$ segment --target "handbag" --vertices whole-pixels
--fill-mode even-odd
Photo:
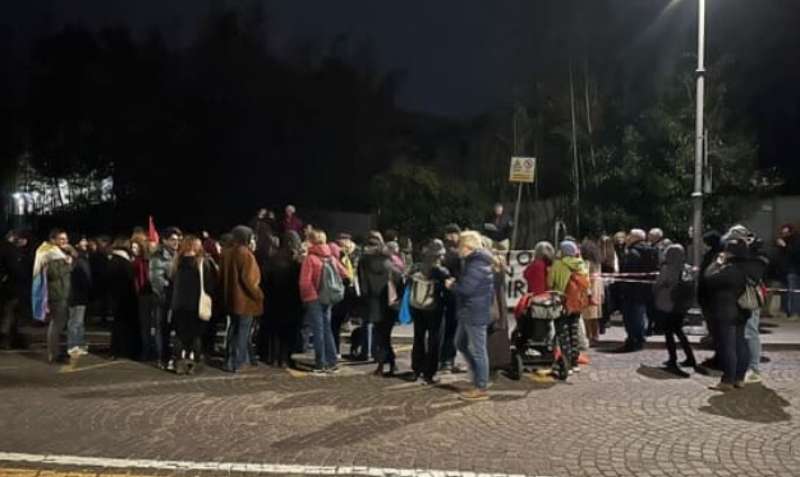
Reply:
[[[211,296],[206,293],[204,285],[204,262],[200,261],[200,287],[199,310],[199,318],[203,321],[210,321],[213,311],[213,305]]]
[[[744,292],[739,297],[737,301],[739,307],[744,310],[749,311],[759,310],[765,303],[765,298],[759,286],[759,284],[749,278],[748,277]]]

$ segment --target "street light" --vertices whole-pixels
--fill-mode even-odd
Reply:
[[[693,265],[699,269],[702,259],[703,215],[703,177],[704,155],[704,95],[705,87],[704,83],[705,75],[704,57],[705,51],[705,0],[698,0],[698,66],[696,72],[697,79],[696,102],[695,160],[693,203]]]

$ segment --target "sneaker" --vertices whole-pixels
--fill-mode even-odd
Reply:
[[[763,379],[760,373],[760,372],[755,371],[752,370],[748,371],[744,381],[747,384],[755,384],[760,383],[764,380]]]
[[[175,371],[175,363],[174,359],[170,359],[167,364],[166,366],[166,370],[169,371]]]
[[[739,389],[740,389],[744,388],[745,384],[745,382],[743,381],[738,381],[734,384],[734,388]]]
[[[330,368],[325,369],[327,370],[324,371],[328,374],[336,374],[342,369],[338,366],[334,366]]]
[[[490,397],[487,391],[485,390],[475,388],[470,390],[464,391],[459,394],[459,399],[470,402],[487,401]]]
[[[581,371],[580,367],[578,366],[574,366],[571,370],[572,373],[580,373]]]
[[[81,354],[81,350],[78,346],[74,346],[68,350],[68,354],[71,356],[80,356]]]
[[[89,354],[88,347],[89,346],[80,346],[78,352],[79,355],[81,356],[85,356]]]
[[[577,364],[582,365],[588,365],[592,362],[591,361],[589,357],[586,353],[581,352],[578,357],[577,362]]]
[[[327,374],[328,370],[323,368],[314,368],[312,372],[312,374],[317,375],[322,375]]]

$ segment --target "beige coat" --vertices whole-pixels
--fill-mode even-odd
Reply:
[[[599,264],[591,262],[586,262],[589,263],[590,275],[590,297],[591,305],[582,312],[582,316],[584,320],[596,320],[602,318],[602,312],[604,300],[604,283],[601,276],[601,267]]]

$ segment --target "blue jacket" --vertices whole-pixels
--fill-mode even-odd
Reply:
[[[456,283],[454,290],[456,298],[456,311],[458,320],[471,325],[489,325],[491,321],[491,308],[494,297],[494,287],[493,258],[490,253],[484,250],[477,250],[467,257],[464,262],[461,274]]]

